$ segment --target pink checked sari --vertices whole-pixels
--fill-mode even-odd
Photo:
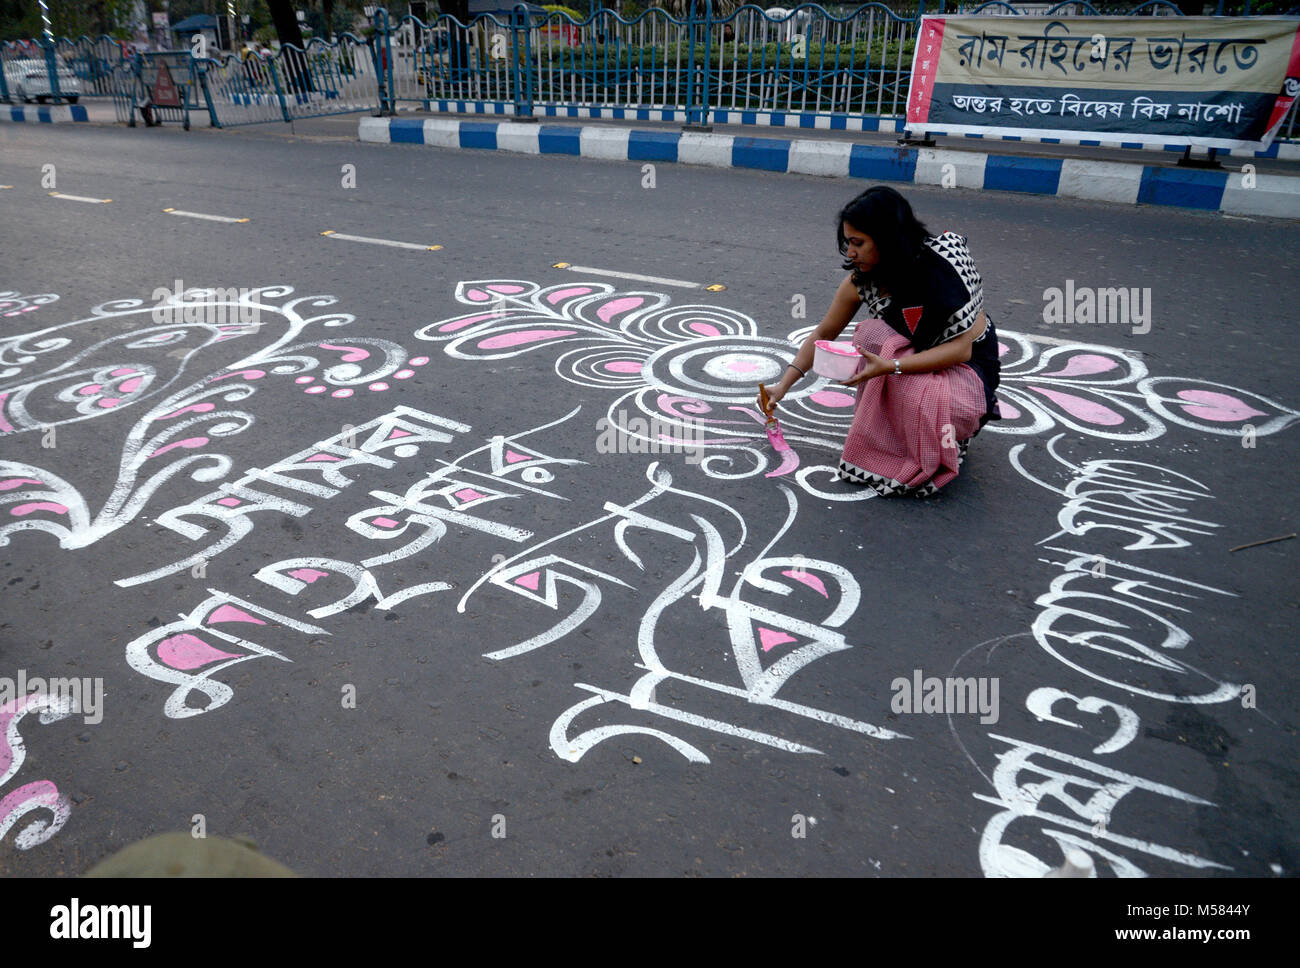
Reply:
[[[870,486],[884,496],[912,495],[920,497],[932,495],[957,476],[969,440],[978,430],[986,410],[985,388],[975,371],[963,363],[943,370],[920,374],[884,375],[858,384],[854,418],[845,445],[838,472],[843,479]],[[915,353],[911,343],[881,319],[860,320],[854,333],[853,346],[888,359],[902,359]]]

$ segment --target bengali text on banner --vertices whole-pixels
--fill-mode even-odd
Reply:
[[[914,135],[928,129],[956,134],[977,133],[1194,145],[1200,147],[1266,149],[1300,91],[1300,18],[1133,17],[1037,18],[925,16],[914,53],[906,126]]]

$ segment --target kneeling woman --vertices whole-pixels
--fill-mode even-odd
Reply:
[[[956,476],[970,440],[989,419],[1000,419],[994,393],[1000,381],[996,332],[983,311],[982,281],[962,236],[949,232],[931,237],[900,193],[884,186],[865,190],[839,213],[837,236],[845,268],[853,271],[839,286],[826,316],[802,345],[794,361],[768,395],[776,403],[811,369],[817,340],[835,340],[864,303],[869,317],[857,323],[852,342],[863,358],[858,371],[845,385],[857,387],[855,413],[838,469],[843,479],[870,486],[882,495],[930,496]]]

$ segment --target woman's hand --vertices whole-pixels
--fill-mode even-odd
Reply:
[[[895,372],[893,360],[887,360],[875,354],[860,350],[861,355],[868,361],[863,369],[848,380],[843,381],[843,385],[852,387],[865,380]]]
[[[786,388],[781,380],[776,383],[766,387],[769,404],[774,408],[777,403],[783,398],[786,392]],[[756,399],[760,411],[763,411],[763,402],[761,393]]]

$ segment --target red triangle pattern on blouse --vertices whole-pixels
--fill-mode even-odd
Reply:
[[[910,332],[915,333],[923,312],[923,306],[915,306],[902,309],[902,314],[909,328]]]

